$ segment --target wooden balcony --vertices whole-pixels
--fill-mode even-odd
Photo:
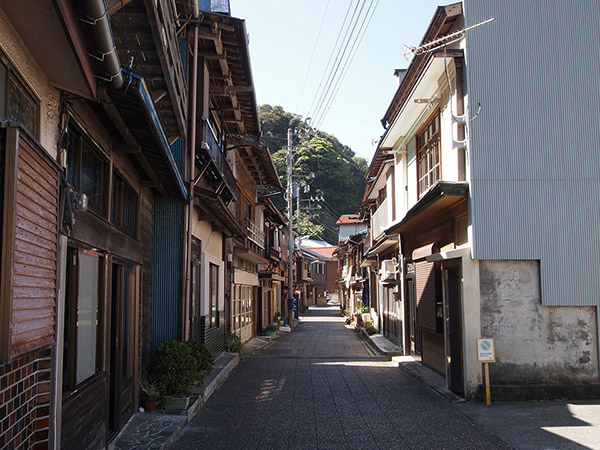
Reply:
[[[262,253],[265,247],[265,235],[251,220],[245,219],[244,224],[248,234],[248,239],[257,246],[258,246]]]

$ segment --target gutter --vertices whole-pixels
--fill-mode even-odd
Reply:
[[[120,63],[111,29],[109,16],[105,4],[104,0],[82,0],[81,5],[86,17],[83,21],[92,26],[93,41],[96,49],[101,56],[89,55],[102,62],[107,77],[102,79],[108,82],[112,88],[118,89],[122,86],[124,82]]]
[[[190,129],[189,141],[190,145],[189,182],[187,232],[186,241],[185,294],[183,304],[183,341],[189,340],[189,332],[191,288],[192,236],[192,222],[194,198],[195,164],[196,133],[197,119],[197,92],[198,70],[199,57],[198,53],[199,11],[197,0],[192,0],[194,24],[193,43],[193,63],[191,85],[192,90],[191,94]]]
[[[160,143],[160,145],[163,155],[168,162],[169,169],[176,182],[177,187],[182,197],[186,200],[188,199],[188,193],[184,182],[181,176],[174,157],[167,137],[159,117],[153,100],[143,76],[123,66],[122,71],[126,76],[136,80],[129,89],[135,89],[146,107],[148,116],[153,125],[153,130],[148,131],[153,132]]]

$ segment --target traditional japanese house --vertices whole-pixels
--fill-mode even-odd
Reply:
[[[15,279],[3,281],[3,288],[14,290],[14,300],[2,300],[13,316],[12,337],[7,338],[2,360],[10,362],[26,349],[25,360],[17,362],[19,367],[31,364],[30,381],[21,380],[38,394],[29,400],[29,411],[11,407],[19,417],[16,428],[3,435],[4,442],[36,444],[68,448],[99,448],[107,445],[137,408],[142,353],[149,354],[153,324],[153,284],[166,275],[152,266],[160,260],[160,253],[153,252],[157,211],[163,201],[182,206],[187,195],[180,166],[185,132],[186,88],[174,24],[177,13],[170,2],[136,1],[110,4],[108,11],[103,1],[59,1],[54,5],[37,2],[10,2],[2,4],[3,82],[8,89],[2,114],[20,124],[5,132],[5,169],[16,163],[17,196],[10,200],[14,188],[5,184],[5,214],[16,214],[16,227],[5,227],[6,250],[12,248],[19,261],[3,258],[3,274],[11,273],[9,265],[16,263]],[[177,307],[174,314],[167,338],[178,336]],[[20,158],[27,158],[28,171],[20,172]],[[34,185],[24,176],[36,172]],[[21,208],[25,196],[29,207]],[[31,307],[33,314],[23,314]]]
[[[254,90],[244,21],[227,15],[202,11],[202,20],[198,30],[199,42],[198,112],[196,121],[197,143],[195,163],[194,190],[196,208],[193,218],[192,234],[195,239],[196,270],[200,271],[194,282],[195,289],[190,310],[193,331],[192,335],[201,342],[206,342],[215,353],[224,350],[224,330],[236,333],[245,341],[257,333],[257,300],[259,293],[258,264],[269,264],[265,254],[264,214],[258,198],[259,189],[268,185],[281,186],[268,149],[260,141],[260,128]]]
[[[263,211],[265,231],[265,251],[264,256],[269,262],[265,264],[259,264],[258,268],[259,270],[260,290],[257,320],[260,322],[256,328],[263,328],[269,324],[274,320],[276,314],[280,315],[285,313],[285,306],[281,302],[285,299],[282,295],[283,286],[286,282],[284,276],[285,266],[283,257],[282,246],[284,228],[287,224],[287,220],[282,213],[274,204],[270,197],[262,196],[260,199]]]
[[[555,24],[597,37],[597,5],[586,1],[569,18],[556,9],[540,15],[541,1],[509,6],[501,2],[467,0],[438,8],[381,122],[386,127],[368,173],[376,178],[370,197],[377,200],[371,230],[380,214],[393,213],[376,245],[397,240],[399,256],[386,270],[401,278],[398,301],[402,302],[405,350],[444,376],[451,391],[470,397],[478,396],[483,377],[477,351],[477,338],[495,339],[496,361],[490,368],[496,395],[544,396],[548,386],[560,393],[589,392],[581,383],[598,383],[598,307],[597,258],[591,256],[600,248],[597,233],[590,231],[588,211],[596,210],[598,173],[587,170],[598,163],[598,155],[590,145],[588,116],[598,103],[589,96],[589,79],[597,86],[597,62],[587,57],[596,50],[572,34],[556,33]],[[562,61],[548,70],[544,54],[549,50],[560,53],[574,47],[571,62]],[[541,79],[548,92],[568,92],[560,109],[555,107],[552,96],[535,95]],[[511,48],[518,42],[524,64],[514,64],[514,52],[497,52],[498,48]],[[522,26],[523,17],[535,18],[536,27]],[[573,83],[573,66],[586,82]],[[542,96],[550,102],[540,109]],[[544,136],[534,143],[529,136]],[[578,264],[563,264],[566,257]],[[569,158],[575,151],[581,158]]]

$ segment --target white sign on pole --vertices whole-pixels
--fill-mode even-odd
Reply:
[[[477,339],[478,359],[480,363],[491,363],[495,362],[495,358],[494,339],[488,338],[483,338],[481,339]]]

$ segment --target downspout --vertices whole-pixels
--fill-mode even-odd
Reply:
[[[454,58],[455,66],[456,88],[456,110],[457,116],[461,117],[465,115],[464,102],[464,92],[463,69],[463,58]],[[457,147],[458,155],[458,181],[466,181],[466,151],[465,147]],[[465,141],[466,137],[465,129],[466,125],[463,123],[457,122],[457,141],[460,142]]]
[[[113,37],[108,14],[104,0],[83,0],[81,4],[86,17],[84,21],[92,26],[92,35],[94,44],[100,56],[90,55],[102,62],[107,78],[103,78],[112,87],[116,89],[120,88],[123,84],[123,76],[121,70],[121,66]]]
[[[377,262],[377,270],[376,275],[377,287],[376,292],[378,300],[378,308],[380,320],[379,321],[380,327],[379,332],[384,336],[384,318],[383,295],[383,288],[381,282],[380,284],[380,279],[379,275],[380,271],[380,258],[379,253],[376,254]]]
[[[192,79],[191,104],[190,151],[189,176],[188,211],[188,217],[186,246],[185,292],[183,310],[183,340],[189,339],[189,334],[191,283],[191,263],[192,241],[192,223],[194,192],[195,164],[196,131],[197,113],[197,93],[198,71],[198,29],[199,25],[198,20],[199,14],[197,0],[192,0],[193,12],[195,21],[194,26],[193,60]]]

